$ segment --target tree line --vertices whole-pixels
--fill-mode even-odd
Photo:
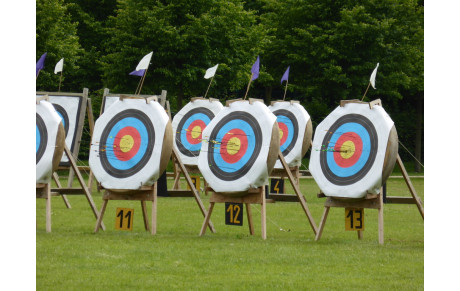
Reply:
[[[252,64],[260,55],[260,76],[252,83],[248,97],[265,99],[266,104],[283,96],[284,88],[280,80],[286,68],[290,66],[289,84],[286,99],[298,99],[311,115],[314,126],[321,122],[343,99],[361,99],[369,82],[369,77],[376,64],[380,62],[376,82],[376,90],[370,89],[364,100],[381,99],[385,109],[395,122],[400,141],[423,162],[424,18],[423,1],[407,0],[334,0],[258,0],[252,1],[230,0],[145,0],[36,0],[36,58],[47,52],[45,67],[36,82],[37,90],[55,91],[59,84],[59,75],[54,75],[54,66],[61,58],[65,58],[61,92],[80,92],[84,87],[89,88],[95,114],[99,112],[103,89],[107,88],[116,93],[135,93],[140,77],[128,75],[144,55],[154,51],[141,94],[157,94],[167,89],[173,115],[193,97],[203,96],[209,83],[203,76],[207,68],[220,64],[208,95],[223,100],[243,97],[248,83]],[[412,156],[400,148],[403,161],[412,160]]]

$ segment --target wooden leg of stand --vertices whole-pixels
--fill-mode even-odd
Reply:
[[[108,201],[104,199],[103,202],[101,210],[99,214],[99,216],[97,220],[96,225],[94,232],[97,233],[100,228],[101,228],[102,222],[103,217],[105,212]]]
[[[266,229],[266,204],[265,191],[265,187],[262,187],[261,195],[262,200],[261,209],[261,219],[262,237],[265,241],[267,236]]]
[[[358,239],[361,240],[363,239],[363,231],[362,230],[358,230],[357,232],[358,236]]]
[[[205,233],[210,220],[211,215],[214,207],[215,202],[210,202],[210,205],[209,210],[208,210],[203,223],[200,233],[200,236],[203,236]]]
[[[59,180],[59,177],[56,172],[53,172],[53,178],[58,188],[62,188],[62,186]],[[71,207],[70,203],[67,198],[66,195],[61,195],[62,198],[67,208],[70,209]]]
[[[146,203],[145,200],[142,200],[141,203],[142,210],[144,223],[145,229],[146,231],[150,230],[148,219]]]
[[[379,244],[383,245],[384,243],[384,228],[383,203],[383,199],[382,194],[380,194],[379,201],[380,207],[378,210],[378,228]]]
[[[326,206],[325,207],[321,221],[315,239],[315,241],[317,241],[321,238],[324,227],[327,219],[328,213],[330,209],[330,207]]]
[[[157,228],[157,183],[155,183],[153,196],[152,207],[152,217],[151,230],[151,234],[154,235],[156,234]]]
[[[51,192],[50,185],[49,183],[45,186],[46,196],[46,232],[51,232]]]
[[[246,207],[247,217],[249,229],[250,235],[254,235],[255,231],[254,232],[254,227],[252,218],[252,214],[251,207],[249,203],[245,203]]]

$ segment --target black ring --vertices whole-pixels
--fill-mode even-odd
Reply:
[[[109,174],[114,177],[119,178],[126,178],[132,176],[142,170],[150,159],[153,152],[155,141],[155,131],[152,123],[150,119],[146,114],[139,110],[135,109],[128,109],[117,114],[108,122],[103,131],[101,135],[99,149],[101,164],[104,170]],[[123,119],[128,117],[132,117],[137,119],[142,122],[147,130],[148,135],[147,146],[146,152],[139,162],[134,166],[129,169],[123,170],[117,169],[110,164],[107,157],[106,152],[106,147],[108,136],[111,130],[116,123]]]
[[[52,104],[55,109],[62,117],[64,121],[63,123],[65,131],[66,138],[69,130],[69,118],[67,112],[62,106],[58,104],[52,103]]]
[[[246,112],[240,111],[231,112],[220,120],[213,129],[211,133],[209,138],[208,153],[207,153],[210,169],[215,176],[222,180],[227,181],[231,181],[236,180],[244,176],[252,167],[254,163],[258,157],[261,150],[262,144],[262,132],[259,124],[257,120],[250,114]],[[256,144],[253,154],[245,165],[237,171],[233,172],[227,172],[217,166],[214,160],[214,143],[211,141],[215,141],[218,133],[223,126],[229,122],[237,119],[242,120],[246,122],[250,125],[253,130],[255,134]]]
[[[195,114],[197,114],[201,113],[207,116],[212,120],[214,116],[213,112],[207,108],[201,107],[197,108],[195,108],[186,113],[181,120],[177,126],[175,138],[177,147],[181,153],[189,157],[195,157],[199,155],[200,151],[200,150],[195,151],[191,151],[185,147],[182,143],[180,138],[182,130],[184,130],[183,127],[185,123],[189,118]]]
[[[349,185],[357,182],[365,177],[365,176],[373,166],[378,150],[378,135],[372,122],[367,118],[362,115],[356,114],[347,114],[336,120],[328,130],[323,140],[320,155],[320,166],[325,177],[332,183],[336,185],[343,186]],[[361,124],[366,130],[369,135],[371,145],[369,150],[370,152],[368,159],[360,171],[351,176],[345,177],[340,177],[334,174],[329,168],[327,164],[327,150],[323,150],[328,148],[329,141],[337,129],[345,123],[353,123],[351,122]]]
[[[45,152],[48,141],[48,135],[46,126],[41,116],[37,113],[36,114],[36,125],[38,129],[40,136],[40,142],[39,147],[36,153],[36,164],[38,164],[44,153]]]
[[[295,145],[297,141],[298,137],[298,132],[299,128],[298,126],[298,122],[295,116],[291,111],[284,109],[280,109],[273,112],[273,114],[277,117],[280,115],[286,116],[289,120],[290,119],[293,125],[294,129],[293,138],[291,142],[287,147],[282,153],[284,157],[287,156]]]

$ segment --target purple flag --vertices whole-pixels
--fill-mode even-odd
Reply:
[[[129,75],[133,75],[142,77],[144,75],[145,71],[145,69],[140,69],[142,70],[136,71],[136,70],[131,72],[130,74],[129,72]]]
[[[38,76],[40,69],[41,71],[44,67],[44,65],[45,59],[47,55],[46,51],[40,58],[36,64],[36,76]]]
[[[259,62],[259,57],[258,55],[257,59],[253,65],[251,70],[252,76],[251,80],[254,80],[258,78],[259,74],[259,68],[260,60]]]
[[[288,66],[288,67],[281,79],[281,83],[282,85],[283,81],[288,81],[290,66]]]

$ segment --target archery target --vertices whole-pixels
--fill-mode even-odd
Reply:
[[[68,93],[59,93],[63,95],[49,95],[49,101],[53,106],[60,117],[62,121],[65,131],[65,141],[67,146],[73,154],[78,148],[79,148],[77,144],[79,143],[80,136],[78,136],[78,129],[83,126],[84,120],[84,112],[82,115],[82,107],[87,105],[83,101],[83,96],[73,96]],[[69,161],[66,155],[63,156],[61,161],[62,165],[69,165]],[[38,93],[37,97],[41,95]]]
[[[379,194],[383,179],[384,164],[388,150],[394,152],[395,148],[388,148],[390,135],[394,137],[395,130],[393,121],[381,106],[374,106],[371,110],[368,103],[351,103],[336,109],[316,128],[310,163],[310,172],[326,196],[357,198],[365,197],[366,193]]]
[[[116,102],[100,116],[95,125],[91,147],[89,163],[97,180],[101,182],[103,187],[108,189],[131,190],[138,189],[142,186],[151,186],[164,170],[164,159],[169,159],[172,147],[172,139],[166,137],[171,135],[171,127],[169,118],[164,109],[155,100],[148,103],[143,99],[127,99]]]
[[[59,160],[61,159],[64,147],[64,129],[62,125],[60,117],[52,105],[48,101],[42,100],[36,106],[36,183],[49,183],[53,171],[57,168]]]
[[[206,142],[202,143],[201,151],[198,161],[198,166],[203,176],[215,192],[240,192],[266,184],[269,174],[273,168],[275,159],[271,162],[271,158],[276,155],[279,148],[278,128],[275,117],[262,102],[237,101],[222,109],[207,126],[203,133],[203,138]]]
[[[303,106],[298,103],[295,103],[287,101],[279,101],[268,107],[277,118],[279,128],[280,142],[280,149],[287,163],[291,167],[301,165],[301,161],[303,157],[308,149],[311,142],[312,134],[312,130],[311,119],[308,113]],[[274,168],[283,168],[281,163],[278,159]]]
[[[209,124],[216,114],[222,110],[223,106],[218,100],[198,99],[190,102],[179,111],[174,117],[172,124],[174,136],[174,145],[178,152],[183,163],[187,165],[197,165],[198,159],[202,144],[202,134],[207,125]]]

